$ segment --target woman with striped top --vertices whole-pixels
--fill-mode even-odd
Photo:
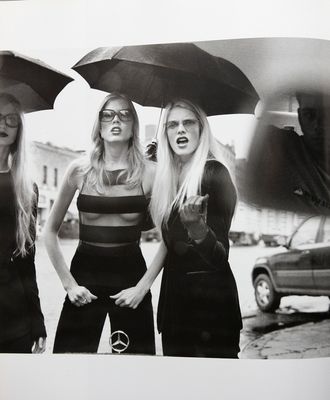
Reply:
[[[59,195],[53,206],[45,231],[45,241],[50,258],[67,293],[58,325],[55,339],[54,352],[58,353],[69,352],[97,352],[105,318],[109,315],[113,341],[120,333],[125,339],[126,343],[121,347],[112,346],[114,351],[137,354],[155,354],[153,315],[150,292],[136,309],[123,308],[116,305],[112,297],[129,285],[136,284],[146,271],[146,265],[139,246],[141,231],[148,229],[148,204],[153,182],[154,168],[153,163],[146,161],[140,148],[138,135],[139,127],[138,118],[132,102],[122,94],[112,93],[106,97],[101,106],[92,133],[93,147],[88,160],[80,159],[73,162],[69,167],[64,179]],[[58,239],[58,232],[67,210],[77,189],[79,193],[77,203],[79,214],[79,244],[69,269],[62,254]]]

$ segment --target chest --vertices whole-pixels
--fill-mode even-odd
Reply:
[[[147,200],[142,192],[141,188],[136,188],[132,189],[124,185],[117,185],[106,191],[105,195],[100,195],[92,191],[86,193],[82,193],[78,196],[77,203],[81,218],[83,223],[96,225],[97,224],[107,226],[123,224],[136,224],[147,209],[148,205]]]
[[[15,229],[16,211],[16,199],[13,182],[10,173],[0,174],[0,219],[2,228],[5,224],[7,229],[11,226],[13,230]]]

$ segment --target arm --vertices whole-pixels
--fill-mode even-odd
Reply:
[[[24,257],[19,256],[14,260],[22,282],[27,300],[27,304],[30,316],[31,324],[31,338],[33,342],[33,347],[32,351],[35,353],[41,353],[45,350],[46,342],[45,338],[47,337],[44,321],[44,317],[41,308],[37,283],[34,256],[34,249],[31,248],[29,254]]]
[[[77,161],[74,161],[69,167],[66,173],[60,190],[57,198],[53,206],[46,225],[44,233],[44,239],[48,254],[54,267],[71,302],[77,306],[82,306],[88,303],[97,298],[89,290],[82,286],[79,286],[77,282],[72,275],[65,261],[59,242],[58,233],[68,208],[79,185],[79,179],[77,176]]]
[[[19,256],[13,260],[17,267],[24,289],[27,300],[27,304],[31,319],[31,337],[33,341],[33,352],[38,353],[42,353],[45,349],[46,342],[45,339],[47,335],[44,323],[44,317],[41,310],[38,287],[37,285],[35,263],[35,245],[34,245],[36,234],[37,202],[38,204],[38,189],[36,184],[34,184],[34,190],[35,194],[32,212],[34,219],[34,224],[32,218],[30,229],[32,233],[33,245],[25,257]]]
[[[155,226],[151,217],[149,210],[149,206],[152,189],[152,186],[154,181],[156,169],[156,163],[155,163],[151,161],[146,161],[144,173],[143,172],[142,186],[143,190],[148,202],[148,208],[143,217],[141,228],[142,231],[147,231],[153,229]]]
[[[46,330],[44,322],[44,317],[41,308],[37,283],[34,256],[34,249],[30,249],[31,253],[23,258],[21,256],[17,257],[14,261],[18,269],[27,299],[27,304],[31,320],[31,337],[33,344],[32,353],[40,353],[44,352],[46,345]]]
[[[208,167],[205,175],[204,186],[207,193],[206,197],[200,196],[195,196],[187,200],[180,212],[181,220],[187,230],[195,249],[204,260],[214,269],[219,269],[228,258],[229,247],[228,242],[228,234],[236,203],[236,192],[227,169],[221,164],[213,160]]]
[[[144,297],[151,287],[154,281],[160,272],[163,267],[167,252],[166,246],[162,240],[156,254],[151,264],[145,273],[136,286],[123,290],[116,294],[109,297],[115,300],[115,304],[121,307],[128,307],[136,309],[143,299]]]

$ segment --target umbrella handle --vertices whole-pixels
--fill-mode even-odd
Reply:
[[[147,146],[146,155],[148,159],[153,161],[157,161],[157,139],[158,133],[161,128],[160,126],[163,114],[164,109],[162,106],[158,121],[156,132],[154,137],[151,142]]]
[[[160,123],[161,125],[162,117],[164,112],[164,108],[162,106],[161,109],[157,125],[156,133],[154,139],[157,143],[157,139],[159,131],[161,128]]]

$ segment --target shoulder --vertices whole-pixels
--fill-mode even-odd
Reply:
[[[74,160],[69,164],[67,171],[73,174],[81,173],[88,165],[88,161],[85,157],[81,157]]]
[[[210,159],[212,160],[207,160],[204,170],[204,180],[207,182],[212,182],[222,180],[231,180],[229,172],[226,166],[220,162],[216,160]]]
[[[156,171],[156,166],[157,166],[156,162],[150,160],[146,160],[145,162],[144,173],[147,176],[154,176]]]
[[[149,193],[151,192],[155,176],[156,170],[156,163],[152,161],[148,160],[145,163],[143,174],[143,186],[145,193]]]
[[[235,203],[237,198],[237,194],[236,189],[230,174],[226,166],[220,162],[216,160],[208,160],[205,166],[203,179],[202,184],[205,190],[216,196],[217,198],[219,197],[223,200],[229,201]]]
[[[84,174],[84,170],[88,167],[88,160],[85,158],[80,158],[73,160],[69,165],[66,171],[66,180],[69,185],[74,187],[79,188],[83,179]]]

